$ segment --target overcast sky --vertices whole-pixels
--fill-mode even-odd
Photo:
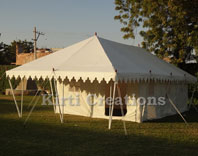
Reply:
[[[114,0],[0,0],[0,33],[2,34],[0,38],[0,42],[2,41],[8,44],[12,41],[21,39],[22,40],[26,39],[30,41],[33,37],[33,29],[35,25],[38,30],[45,33],[45,35],[40,37],[37,45],[41,48],[54,48],[62,48],[92,36],[96,31],[98,34],[98,36],[108,39],[127,44],[133,45],[137,45],[142,41],[138,34],[135,40],[126,40],[122,39],[123,33],[119,32],[122,25],[119,22],[114,20],[114,16],[118,13],[115,9]]]

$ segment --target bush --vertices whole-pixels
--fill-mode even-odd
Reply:
[[[189,91],[188,89],[189,95],[189,99],[190,101],[193,93],[194,93],[193,97],[192,102],[194,105],[198,105],[198,81],[197,82],[194,84],[189,85]],[[196,75],[197,79],[198,80],[198,72],[194,75]]]
[[[188,90],[188,95],[189,99],[188,104],[190,101],[193,93],[194,91],[194,95],[192,101],[192,102],[194,105],[198,105],[198,81],[194,84],[190,84]],[[191,74],[192,75],[197,77],[197,81],[198,79],[198,63],[192,63],[188,64],[181,64],[179,67],[185,71]]]
[[[1,94],[5,92],[5,89],[10,88],[8,80],[5,73],[6,71],[11,69],[17,67],[16,65],[0,65],[0,94]],[[13,77],[11,80],[13,87],[14,88],[19,84],[20,80],[18,80],[16,81]]]

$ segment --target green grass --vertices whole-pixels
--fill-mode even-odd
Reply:
[[[25,97],[24,111],[23,118],[19,119],[16,112],[15,106],[10,96],[4,96],[0,95],[0,156],[8,156],[12,155],[16,156],[51,155],[53,156],[58,155],[74,156],[85,155],[97,156],[104,155],[110,156],[117,155],[165,155],[198,155],[198,113],[193,111],[184,113],[185,117],[189,123],[188,126],[183,123],[179,116],[174,116],[159,120],[139,124],[131,122],[126,122],[127,128],[129,135],[127,136],[124,135],[123,126],[121,121],[113,121],[112,130],[107,130],[108,121],[100,119],[92,119],[84,117],[65,115],[64,118],[64,124],[60,124],[59,115],[53,113],[53,110],[51,106],[41,106],[41,103],[37,106],[25,127],[22,125],[27,115],[28,110],[27,106],[32,97]],[[21,97],[17,97],[18,101]]]

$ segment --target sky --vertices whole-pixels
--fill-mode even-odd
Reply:
[[[33,29],[36,25],[37,30],[46,34],[44,36],[40,36],[37,44],[39,48],[63,48],[92,36],[97,32],[98,36],[101,37],[118,42],[136,46],[141,42],[142,38],[138,34],[139,29],[137,31],[135,40],[130,39],[126,40],[122,39],[123,33],[119,31],[122,26],[119,22],[114,20],[114,16],[118,14],[115,8],[114,0],[0,0],[0,41],[9,44],[14,40],[25,40],[32,41],[33,35]]]

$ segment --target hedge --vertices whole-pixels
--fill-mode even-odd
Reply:
[[[6,73],[5,75],[6,70],[9,70],[18,66],[14,65],[0,65],[0,92],[1,94],[5,92],[5,89],[10,88],[9,83],[6,77]],[[11,81],[14,88],[18,85],[20,81],[18,79],[17,81],[13,78],[12,77]]]

